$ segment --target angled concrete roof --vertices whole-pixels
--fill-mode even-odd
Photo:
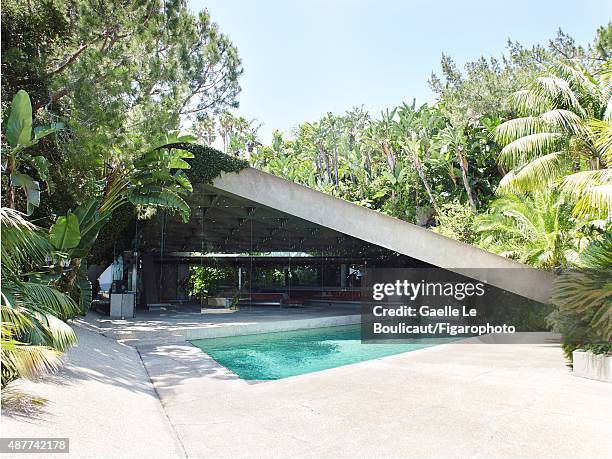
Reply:
[[[215,188],[256,202],[302,219],[353,237],[452,271],[472,275],[474,269],[481,270],[491,284],[535,300],[548,302],[553,274],[524,265],[473,246],[446,237],[424,228],[348,202],[253,168],[248,168],[237,174],[224,174],[214,181]],[[515,276],[510,277],[505,267],[516,269]]]
[[[493,285],[537,301],[548,302],[553,275],[527,266],[467,244],[443,236],[424,228],[348,202],[253,168],[247,168],[238,173],[224,173],[210,185],[197,184],[188,200],[192,210],[191,220],[186,224],[172,218],[166,224],[167,239],[164,244],[166,253],[175,252],[219,251],[223,252],[292,251],[296,250],[316,252],[341,247],[348,253],[365,253],[375,257],[377,248],[386,249],[452,271],[485,281]],[[159,223],[148,226],[148,239],[152,241],[160,234]]]

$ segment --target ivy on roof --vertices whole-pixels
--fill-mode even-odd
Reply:
[[[194,158],[187,161],[191,164],[191,168],[184,171],[193,183],[197,182],[209,184],[223,172],[232,172],[236,173],[248,167],[249,163],[245,160],[238,158],[232,157],[208,146],[189,143],[183,143],[181,144],[173,144],[172,148],[181,149],[193,153]]]

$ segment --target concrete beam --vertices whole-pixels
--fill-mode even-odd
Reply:
[[[225,173],[213,181],[213,186],[220,191],[243,198],[371,243],[420,260],[445,269],[485,281],[495,286],[531,299],[548,303],[554,274],[535,269],[470,245],[446,237],[421,227],[348,202],[253,168],[247,168],[238,173]],[[513,274],[508,276],[508,268],[513,269]]]

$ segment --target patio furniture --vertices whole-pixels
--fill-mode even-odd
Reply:
[[[251,293],[249,297],[240,299],[240,303],[249,303],[256,306],[274,306],[283,307],[284,303],[289,299],[286,293]]]
[[[232,298],[224,297],[212,297],[208,298],[208,306],[211,307],[221,307],[228,308],[230,307],[232,302]]]

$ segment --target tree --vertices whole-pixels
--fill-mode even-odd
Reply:
[[[124,120],[127,110],[138,117],[145,115],[134,113],[146,108],[157,114],[169,109],[175,114],[192,114],[234,105],[239,89],[237,79],[242,71],[236,49],[225,35],[221,34],[206,10],[196,14],[190,13],[184,0],[138,2],[115,0],[110,2],[94,3],[82,0],[56,2],[49,6],[46,1],[25,5],[8,1],[3,7],[3,20],[15,22],[3,35],[3,54],[10,58],[3,65],[5,71],[17,70],[28,46],[50,45],[43,40],[31,44],[26,42],[22,32],[35,21],[44,19],[61,24],[61,35],[54,30],[47,33],[56,38],[47,49],[32,49],[28,55],[45,54],[45,59],[37,61],[42,78],[50,81],[47,95],[35,100],[34,109],[66,99],[72,99],[72,108],[80,112],[85,104],[90,109],[94,103],[100,109],[113,111],[105,119],[122,112]]]
[[[511,194],[505,195],[492,202],[489,212],[478,217],[475,223],[475,230],[480,236],[479,245],[486,249],[529,265],[544,269],[564,268],[577,260],[578,256],[588,241],[579,222],[571,218],[569,208],[562,197],[551,191],[526,195]]]
[[[542,71],[546,65],[560,58],[580,60],[585,63],[594,60],[583,48],[577,45],[572,37],[559,30],[555,38],[549,41],[548,46],[536,45],[528,49],[519,43],[508,40],[506,53],[499,57],[483,57],[465,64],[463,73],[458,69],[451,57],[443,54],[441,60],[441,77],[432,72],[429,82],[430,87],[438,96],[439,107],[454,126],[462,128],[477,126],[484,117],[499,117],[506,118],[514,114],[514,110],[508,100],[510,95],[525,86],[535,73]]]
[[[204,116],[197,119],[193,126],[193,129],[198,141],[203,143],[208,146],[212,146],[215,141],[217,137],[217,122],[214,116]]]
[[[174,133],[165,137],[163,141],[151,146],[134,158],[110,164],[104,177],[99,183],[100,192],[91,197],[72,212],[58,218],[50,230],[50,240],[55,250],[66,254],[70,263],[68,272],[61,275],[57,284],[63,291],[70,292],[74,299],[78,299],[82,314],[86,313],[91,303],[91,286],[88,280],[86,260],[101,230],[112,218],[114,213],[128,203],[138,207],[153,209],[160,208],[170,212],[179,213],[185,222],[190,216],[190,208],[181,196],[193,191],[192,185],[184,170],[189,169],[191,165],[185,160],[194,158],[193,154],[181,147],[194,139],[190,136],[185,136]]]
[[[605,215],[612,211],[612,175],[607,167],[612,160],[612,151],[603,139],[596,135],[593,126],[601,126],[604,133],[612,121],[609,87],[611,67],[609,63],[597,74],[592,74],[583,66],[576,62],[567,61],[551,66],[548,71],[536,77],[526,88],[515,93],[512,97],[512,104],[522,116],[502,123],[496,130],[496,140],[504,146],[499,157],[500,164],[510,170],[500,183],[500,192],[518,192],[538,190],[559,184],[564,191],[578,199],[574,211],[576,215]]]
[[[44,144],[44,156],[58,167],[53,168],[53,178],[71,195],[52,201],[53,206],[61,208],[63,201],[81,202],[95,189],[93,184],[104,173],[104,163],[111,160],[116,151],[130,152],[155,142],[161,133],[178,129],[180,124],[187,125],[196,118],[217,113],[227,108],[236,106],[242,69],[237,50],[228,37],[222,33],[206,11],[195,14],[189,11],[184,0],[125,1],[91,2],[87,0],[59,0],[51,2],[23,2],[8,0],[2,4],[2,88],[3,98],[23,88],[31,93],[35,119],[48,124],[60,120],[68,126],[56,144]]]
[[[588,328],[580,333],[575,333],[579,330],[568,330],[564,333],[566,341],[571,343],[608,342],[608,349],[612,340],[612,281],[610,274],[612,267],[612,233],[608,232],[601,237],[594,240],[581,255],[577,263],[579,268],[563,273],[554,283],[552,297],[552,302],[558,307],[561,314],[575,317],[575,322],[584,321],[588,322]]]
[[[446,150],[450,149],[454,151],[458,163],[460,167],[463,183],[469,203],[473,212],[477,212],[477,207],[474,199],[471,185],[468,178],[469,170],[468,162],[465,151],[465,146],[466,140],[463,134],[463,129],[458,129],[450,125],[444,128],[439,134],[440,139],[443,144],[443,148]]]
[[[77,305],[69,296],[49,286],[51,280],[49,258],[53,259],[53,250],[43,231],[27,221],[21,213],[13,209],[0,208],[1,251],[2,273],[2,301],[1,305],[2,327],[2,386],[19,377],[31,377],[55,369],[59,364],[59,353],[76,343],[77,338],[73,331],[64,321],[78,313]]]

